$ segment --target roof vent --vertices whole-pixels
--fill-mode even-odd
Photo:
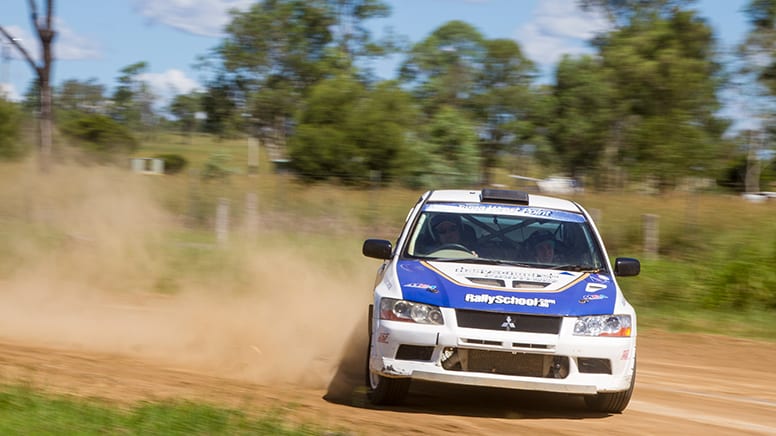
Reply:
[[[529,204],[529,196],[526,192],[513,190],[483,189],[481,193],[481,201],[486,202],[509,203],[527,205]]]

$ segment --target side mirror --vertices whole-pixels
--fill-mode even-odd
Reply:
[[[384,260],[390,258],[393,251],[391,242],[387,240],[375,239],[365,239],[362,249],[362,252],[365,256]]]
[[[616,258],[614,268],[614,275],[624,277],[631,276],[635,276],[639,275],[640,271],[640,264],[639,260],[632,258],[621,258]]]

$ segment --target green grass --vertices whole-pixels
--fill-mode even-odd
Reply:
[[[282,412],[269,412],[261,416],[250,416],[242,411],[183,401],[152,403],[141,403],[129,408],[112,407],[96,401],[66,396],[46,395],[21,386],[0,387],[0,434],[78,434],[82,435],[127,434],[210,435],[236,435],[243,434],[266,435],[296,435],[341,434],[331,430],[323,429],[311,424],[306,424],[295,426],[289,425]]]

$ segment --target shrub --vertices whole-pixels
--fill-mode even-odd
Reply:
[[[10,159],[20,157],[26,150],[20,143],[20,125],[22,118],[21,113],[16,104],[5,100],[0,97],[0,158]]]
[[[180,172],[187,166],[188,162],[183,156],[176,154],[162,154],[154,156],[155,158],[164,160],[164,170],[165,174],[176,174]]]
[[[96,114],[81,114],[65,121],[60,125],[61,131],[70,138],[78,140],[81,147],[94,153],[98,158],[103,159],[119,154],[129,154],[138,147],[138,142],[127,128],[107,116]]]

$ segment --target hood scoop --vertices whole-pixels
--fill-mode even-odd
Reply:
[[[516,280],[512,282],[512,287],[518,289],[529,289],[544,288],[550,285],[552,283],[546,282],[523,281]]]
[[[500,279],[485,278],[477,277],[467,277],[468,280],[473,283],[476,284],[495,287],[499,287],[503,288],[506,287],[504,280]]]

